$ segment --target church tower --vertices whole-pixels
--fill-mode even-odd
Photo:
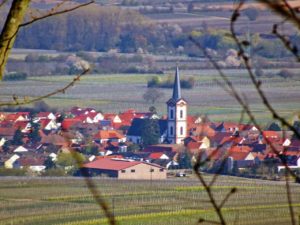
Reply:
[[[167,138],[170,144],[182,144],[185,137],[187,137],[187,103],[181,96],[180,76],[178,67],[177,66],[176,71],[175,78],[173,88],[173,94],[171,99],[167,102],[168,124]]]

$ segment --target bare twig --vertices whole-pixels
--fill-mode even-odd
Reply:
[[[111,211],[108,205],[102,196],[100,191],[98,190],[97,186],[94,181],[90,178],[88,172],[84,170],[79,171],[81,172],[84,178],[86,184],[96,202],[104,212],[106,218],[107,218],[110,225],[116,225],[117,223],[114,215]],[[70,138],[67,137],[67,135],[62,134],[62,135],[67,142],[72,156],[75,160],[78,167],[79,168],[83,167],[82,166],[82,162],[78,154],[77,155],[75,150],[74,152],[71,148],[72,142],[71,143]]]
[[[5,4],[6,4],[8,0],[2,0],[1,4],[0,2],[0,7],[1,7]]]
[[[24,99],[20,99],[18,96],[14,95],[13,96],[13,101],[7,102],[0,102],[0,107],[7,106],[15,106],[28,104],[32,103],[48,98],[57,94],[60,93],[64,94],[69,88],[75,85],[75,83],[79,81],[81,77],[88,73],[90,70],[91,69],[86,69],[80,74],[75,77],[74,77],[72,81],[62,88],[56,90],[52,92],[45,94],[45,95],[30,99],[28,97],[24,97]]]
[[[59,11],[55,11],[51,10],[50,11],[49,13],[40,17],[33,18],[33,19],[27,22],[23,23],[20,22],[23,21],[24,12],[21,16],[20,19],[16,20],[19,22],[16,24],[14,24],[13,29],[4,27],[0,37],[0,43],[2,44],[0,50],[0,61],[1,59],[0,66],[0,78],[4,77],[3,76],[4,68],[7,61],[9,52],[13,45],[15,40],[16,36],[21,28],[31,24],[38,21],[57,15],[70,12],[89,5],[95,2],[94,0],[92,0],[92,1],[75,6],[74,7]],[[10,12],[13,11],[11,12],[17,11],[18,7],[18,1],[15,0],[16,4],[12,6]],[[8,16],[8,18],[6,24],[11,24],[10,20],[13,20],[12,16]],[[27,0],[23,2],[27,2],[27,7],[29,4],[30,0]],[[23,10],[26,12],[27,8]],[[16,13],[15,14],[19,16],[19,15],[20,14]],[[20,3],[23,4],[25,3]]]
[[[31,24],[40,20],[41,20],[54,16],[62,14],[73,11],[78,9],[89,5],[95,3],[95,1],[93,0],[86,3],[83,3],[79,5],[75,6],[71,8],[68,8],[64,10],[58,11],[54,11],[53,9],[47,14],[40,17],[34,18],[31,20],[24,23],[20,24],[20,28]]]

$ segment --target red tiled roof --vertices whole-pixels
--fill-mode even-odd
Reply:
[[[160,159],[160,157],[165,153],[161,152],[154,152],[156,153],[151,153],[149,156],[149,158],[154,159]]]
[[[7,114],[5,118],[5,120],[11,121],[15,121],[21,116],[23,115],[13,114]]]
[[[85,168],[97,169],[110,170],[117,170],[117,171],[131,167],[142,163],[143,162],[134,161],[118,160],[107,158],[101,158],[103,159],[98,159],[94,161],[83,165],[82,167]]]
[[[279,138],[280,137],[278,133],[279,132],[273,131],[263,131],[263,137],[268,138]]]
[[[43,129],[52,121],[49,119],[43,119],[39,120],[39,121],[41,128],[42,129]]]
[[[29,123],[28,121],[16,121],[13,126],[14,128],[19,129],[20,128],[21,129],[25,129]]]
[[[208,136],[210,137],[215,136],[216,132],[215,130],[211,128],[210,123],[202,123],[198,124],[194,124],[188,128],[196,135],[204,136]]]
[[[230,148],[229,151],[230,152],[249,152],[253,149],[248,146],[234,146]]]
[[[8,128],[4,127],[5,128],[1,127],[0,128],[0,135],[3,136],[13,136],[16,130],[17,129],[12,127]]]
[[[120,139],[124,138],[124,136],[115,130],[101,130],[93,136],[95,137],[93,138],[98,139]]]
[[[228,155],[228,157],[232,157],[234,161],[235,160],[245,160],[245,159],[249,154],[249,152],[229,152]]]
[[[80,123],[82,122],[78,119],[71,118],[67,118],[63,120],[62,124],[62,128],[66,130],[70,128],[72,126],[78,123]]]
[[[221,140],[220,144],[223,145],[228,142],[232,142],[236,144],[242,143],[241,142],[243,139],[243,137],[227,136],[225,137]]]

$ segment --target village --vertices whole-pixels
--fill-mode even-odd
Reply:
[[[141,179],[148,180],[165,179],[171,176],[187,176],[186,171],[191,171],[193,163],[199,160],[204,162],[200,169],[206,172],[271,179],[278,179],[285,170],[287,165],[290,169],[296,170],[300,168],[300,140],[294,137],[291,132],[278,130],[271,127],[261,133],[254,125],[229,122],[212,122],[206,117],[187,115],[188,101],[181,95],[180,74],[177,66],[174,82],[173,94],[166,104],[168,115],[159,117],[154,107],[150,107],[149,112],[138,112],[133,109],[128,109],[119,113],[103,113],[91,108],[74,107],[63,113],[41,112],[33,115],[28,112],[0,113],[0,124],[0,159],[1,175],[42,175],[49,176],[72,175],[78,176],[82,175],[112,177],[120,179]],[[182,171],[175,173],[171,171]]]

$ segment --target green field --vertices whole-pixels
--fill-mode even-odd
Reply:
[[[162,181],[123,181],[101,178],[96,178],[95,181],[117,219],[118,224],[134,225],[141,224],[170,225],[195,224],[200,217],[212,220],[217,219],[206,193],[195,178],[181,178]],[[36,225],[59,224],[108,224],[82,179],[78,178],[27,178],[1,178],[0,187],[0,224]],[[276,182],[221,176],[213,188],[214,195],[220,203],[232,187],[237,187],[237,193],[233,195],[225,205],[223,211],[228,224],[247,224],[289,224],[290,221],[286,193],[284,182]],[[297,218],[300,212],[300,186],[292,183],[291,188],[294,208]],[[206,179],[211,179],[211,176],[206,176]]]
[[[83,107],[93,107],[104,112],[119,112],[131,108],[142,111],[146,111],[152,105],[143,99],[143,94],[147,90],[146,83],[155,74],[110,74],[104,75],[94,74],[83,77],[79,83],[70,89],[64,94],[60,94],[45,100],[49,105],[63,109],[67,109],[75,105]],[[241,108],[235,100],[224,91],[221,87],[216,84],[215,79],[220,79],[215,70],[194,70],[192,71],[181,71],[181,77],[194,75],[196,82],[196,86],[191,90],[183,90],[182,95],[188,102],[189,106],[188,109],[190,114],[207,114],[213,121],[222,121],[227,120],[236,121],[240,118]],[[287,118],[292,117],[295,112],[299,111],[300,105],[299,96],[300,80],[295,78],[287,80],[276,77],[271,78],[262,78],[262,86],[266,94],[275,108]],[[39,96],[62,87],[72,80],[73,76],[45,76],[41,77],[30,77],[26,82],[4,82],[0,83],[0,95],[1,101],[10,100],[13,94],[20,96]],[[246,97],[251,109],[255,112],[259,121],[265,124],[272,120],[270,115],[260,101],[245,71],[243,70],[226,70],[225,72],[235,85],[238,91]],[[170,98],[172,89],[160,89],[165,95],[154,104],[160,115],[166,114],[166,107],[165,102]],[[159,75],[164,79],[169,74],[173,74],[175,71],[170,71],[165,75]],[[277,71],[270,70],[265,72],[275,72]],[[246,118],[244,122],[248,122]]]

